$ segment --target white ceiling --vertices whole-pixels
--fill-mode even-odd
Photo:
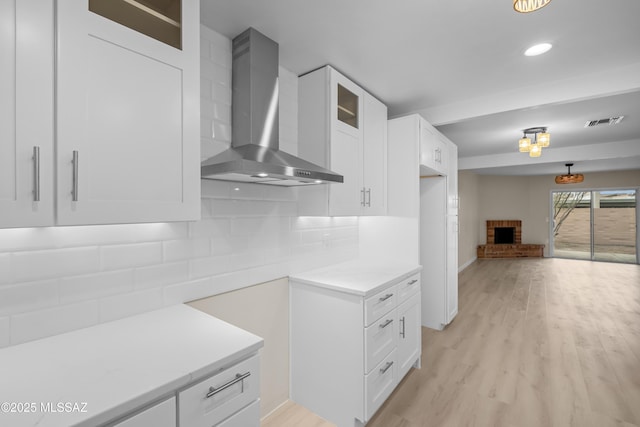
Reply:
[[[512,9],[512,1],[430,0],[326,0],[313,2],[308,0],[201,0],[202,23],[231,39],[251,25],[280,44],[280,63],[294,73],[301,74],[330,63],[386,103],[392,117],[419,112],[459,146],[460,167],[482,173],[527,175],[552,174],[565,171],[564,162],[575,162],[573,171],[582,172],[640,168],[640,24],[640,0],[554,0],[540,11],[521,15]],[[523,128],[548,125],[552,145],[536,160],[516,151]],[[539,57],[526,57],[522,54],[527,47],[543,41],[554,43],[551,51]],[[584,129],[585,121],[625,115],[620,125]]]

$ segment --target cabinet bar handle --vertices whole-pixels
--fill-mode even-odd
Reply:
[[[393,361],[385,363],[387,364],[384,366],[386,367],[380,368],[380,373],[382,374],[386,373],[393,364],[394,363]]]
[[[416,279],[414,279],[412,280],[407,283],[408,285],[412,285],[416,283],[418,280]]]
[[[404,316],[400,319],[401,325],[401,330],[400,334],[402,338],[405,338],[405,318]]]
[[[367,205],[369,207],[371,207],[371,189],[370,187],[367,191],[368,196],[368,200]]]
[[[387,319],[385,322],[385,323],[379,325],[380,329],[384,329],[385,328],[393,322],[393,319]]]
[[[362,188],[361,191],[361,206],[366,206],[365,199],[365,188]]]
[[[72,191],[72,201],[77,202],[78,200],[78,181],[79,153],[76,149],[73,152],[73,157],[72,161],[73,165]]]
[[[380,297],[379,300],[381,302],[385,301],[393,296],[393,293],[389,293],[391,294],[387,294],[383,297]]]
[[[34,146],[33,149],[34,173],[34,188],[33,193],[34,197],[34,201],[39,202],[40,200],[40,146]]]
[[[246,374],[236,374],[236,377],[230,381],[223,385],[217,388],[211,387],[210,386],[209,391],[206,395],[206,398],[210,398],[224,390],[241,381],[250,376],[252,374],[249,372],[244,373]]]

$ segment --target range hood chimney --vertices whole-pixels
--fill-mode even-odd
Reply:
[[[343,183],[343,176],[292,155],[279,150],[279,121],[278,44],[251,27],[233,39],[232,86],[232,139],[231,148],[202,162],[201,167],[201,178],[206,179],[223,180],[285,186],[301,186],[336,182]]]

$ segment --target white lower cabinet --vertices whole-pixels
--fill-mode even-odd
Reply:
[[[413,365],[420,354],[421,335],[420,318],[420,293],[415,293],[411,298],[402,304],[398,309],[399,334],[398,349],[398,369],[400,378],[404,377]]]
[[[291,294],[291,396],[293,400],[340,427],[364,426],[385,401],[412,366],[419,367],[421,351],[420,328],[420,275],[408,273],[396,277],[372,295],[360,295],[340,290],[330,284],[328,288],[321,284],[315,285],[305,279],[290,278]]]
[[[178,393],[179,415],[180,426],[199,427],[206,427],[222,425],[228,426],[259,427],[259,408],[257,417],[252,417],[254,409],[243,411],[248,407],[259,402],[259,359],[256,355],[206,379]]]
[[[176,427],[176,397],[172,397],[147,409],[121,422],[115,424],[113,427],[147,427],[151,426],[158,427]]]

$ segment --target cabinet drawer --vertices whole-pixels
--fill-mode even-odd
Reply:
[[[260,423],[260,400],[258,399],[229,418],[220,423],[215,427],[259,427]]]
[[[136,415],[114,425],[111,427],[145,427],[149,426],[160,427],[175,427],[176,411],[176,401],[175,397],[172,397],[141,412]]]
[[[397,311],[394,309],[365,329],[365,374],[369,372],[384,359],[387,354],[396,347],[398,334],[398,320]]]
[[[394,389],[396,384],[396,370],[397,368],[396,351],[394,350],[365,377],[365,412],[366,420],[370,419],[376,411],[384,402]]]
[[[392,286],[381,292],[365,300],[364,316],[365,322],[365,326],[369,326],[383,315],[396,307],[397,299],[397,290],[396,286]]]
[[[182,391],[178,395],[180,425],[192,427],[209,427],[219,423],[237,412],[259,397],[259,359],[256,355],[200,382]]]
[[[398,304],[400,304],[419,291],[421,286],[420,277],[420,273],[416,273],[416,274],[402,280],[397,286],[398,300]]]

